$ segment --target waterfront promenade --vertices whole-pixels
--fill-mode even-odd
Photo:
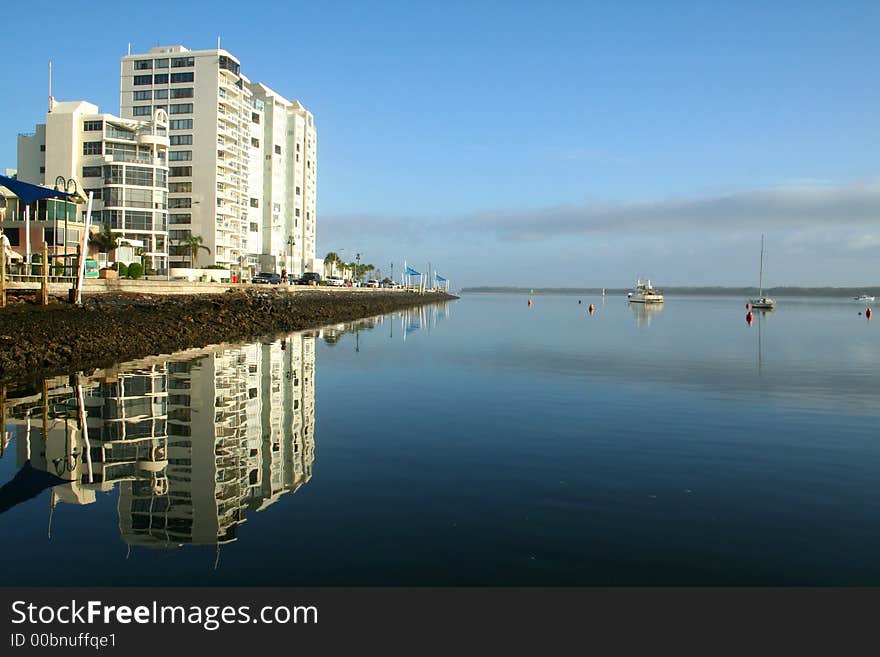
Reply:
[[[12,303],[0,312],[0,382],[23,386],[46,376],[92,369],[135,358],[224,342],[235,342],[392,312],[404,308],[457,298],[442,292],[419,293],[410,290],[264,285],[222,285],[217,292],[200,294],[182,292],[177,294],[134,292],[128,289],[116,293],[94,294],[85,293],[83,307],[55,302],[42,306],[32,302]],[[199,289],[208,284],[189,284]]]

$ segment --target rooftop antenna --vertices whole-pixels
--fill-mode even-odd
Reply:
[[[53,61],[49,60],[48,65],[48,112],[52,112],[54,101],[52,94],[52,62]]]
[[[218,34],[217,41],[217,49],[220,50],[221,48],[221,39],[219,35]]]
[[[129,57],[131,54],[131,42],[128,42],[128,49],[127,51]]]

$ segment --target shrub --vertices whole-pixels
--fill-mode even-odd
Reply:
[[[119,262],[117,264],[116,262],[118,274],[121,279],[127,276],[129,268],[125,263]]]
[[[54,265],[54,275],[57,276],[62,276],[64,273],[64,265],[60,262],[56,262]]]
[[[128,277],[132,279],[139,279],[143,275],[144,271],[143,265],[139,263],[135,262],[128,265]]]

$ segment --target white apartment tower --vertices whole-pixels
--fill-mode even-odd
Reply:
[[[197,266],[221,265],[247,276],[261,270],[287,270],[292,274],[322,270],[315,256],[316,184],[316,136],[313,116],[298,102],[285,99],[262,84],[253,84],[241,73],[239,60],[223,49],[191,51],[181,45],[152,48],[148,53],[124,56],[121,61],[120,114],[126,117],[148,116],[158,108],[168,111],[170,144],[168,158],[169,172],[168,223],[171,267],[192,266],[191,248],[184,242],[191,236],[201,237],[205,249],[198,255]]]
[[[172,267],[192,266],[191,249],[182,242],[191,236],[201,237],[204,248],[197,257],[197,266],[222,265],[236,271],[246,268],[250,230],[255,216],[250,207],[251,168],[260,164],[250,160],[254,151],[252,137],[259,139],[262,116],[254,105],[247,81],[241,74],[239,60],[224,50],[190,51],[182,46],[155,47],[146,54],[124,56],[121,61],[120,94],[120,114],[134,118],[149,115],[157,109],[165,109],[169,117],[169,253]]]
[[[316,229],[317,137],[312,113],[305,109],[299,101],[290,101],[262,83],[250,85],[255,99],[261,102],[264,117],[263,132],[263,161],[262,220],[263,233],[262,252],[267,267],[271,268],[273,263],[281,263],[292,274],[298,276],[306,271],[322,272],[323,262],[316,262]]]

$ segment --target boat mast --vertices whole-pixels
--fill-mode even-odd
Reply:
[[[761,254],[759,276],[759,298],[763,298],[763,271],[764,249],[764,236],[762,233],[761,250]]]

